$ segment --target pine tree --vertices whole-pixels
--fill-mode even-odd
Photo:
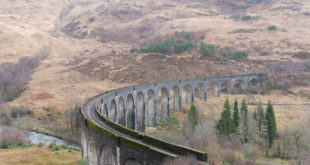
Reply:
[[[221,114],[221,117],[217,124],[217,127],[216,125],[218,132],[219,130],[219,134],[229,135],[230,134],[234,132],[234,123],[231,117],[231,110],[230,112],[231,107],[229,103],[229,99],[227,97],[224,105],[224,108]]]
[[[258,121],[259,132],[261,132],[261,128],[263,123],[265,119],[264,111],[261,101],[259,101],[259,103],[257,105],[257,113],[258,117],[257,115]]]
[[[266,114],[266,116],[265,117],[267,121],[267,127],[268,137],[269,147],[271,147],[273,143],[274,137],[276,133],[277,130],[276,125],[276,121],[274,113],[273,106],[269,100],[267,107]]]
[[[248,136],[250,136],[249,133],[249,124],[248,109],[245,97],[242,101],[241,109],[242,117],[243,124],[242,127],[243,125],[242,130],[242,141],[246,143],[248,142],[250,137]]]
[[[235,133],[238,127],[239,127],[239,123],[240,119],[239,113],[238,102],[236,98],[234,104],[233,110],[234,108],[233,116],[233,120],[235,128]]]
[[[198,112],[195,105],[193,104],[192,103],[190,110],[190,112],[188,114],[188,120],[190,121],[193,131],[198,124],[199,122],[199,120]]]

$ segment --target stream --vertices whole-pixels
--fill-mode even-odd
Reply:
[[[57,145],[65,145],[76,148],[80,148],[77,144],[71,143],[61,139],[48,135],[41,133],[34,132],[30,131],[28,132],[22,131],[26,136],[26,140],[33,144],[37,144],[41,143],[47,145],[49,145],[51,143],[55,143]],[[8,129],[14,131],[15,129],[15,128],[8,126],[4,126],[0,125],[0,133],[2,132],[3,128]]]

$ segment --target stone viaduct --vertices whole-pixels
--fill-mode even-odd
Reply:
[[[196,97],[205,101],[211,96],[219,96],[223,91],[229,94],[244,91],[250,88],[253,89],[259,87],[266,76],[265,74],[250,74],[245,75],[179,80],[153,83],[143,84],[111,90],[90,98],[81,108],[81,113],[83,118],[81,142],[83,153],[82,152],[83,159],[87,161],[90,165],[129,165],[134,164],[145,165],[160,164],[171,159],[180,159],[184,162],[188,161],[188,164],[202,164],[207,161],[207,153],[177,144],[172,144],[144,134],[146,127],[153,127],[155,123],[170,115],[172,110],[178,111],[182,111],[182,103],[193,104]]]

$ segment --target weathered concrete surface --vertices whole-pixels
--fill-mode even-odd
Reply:
[[[144,131],[147,126],[153,126],[154,123],[170,115],[171,110],[182,111],[182,98],[185,98],[187,104],[193,104],[195,94],[202,100],[207,100],[208,93],[208,89],[212,89],[213,96],[220,96],[221,90],[225,90],[230,93],[236,90],[246,90],[250,85],[256,87],[261,85],[266,75],[262,74],[251,74],[249,75],[244,75],[206,78],[170,81],[137,85],[118,89],[106,92],[92,98],[84,104],[81,111],[84,118],[84,123],[82,127],[82,138],[81,140],[83,152],[83,159],[88,161],[89,164],[139,164],[143,165],[150,164],[160,164],[166,159],[176,158],[182,156],[190,156],[196,158],[198,163],[207,160],[206,153],[181,146],[174,145],[169,143],[140,134],[133,130]]]

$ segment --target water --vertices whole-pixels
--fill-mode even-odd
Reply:
[[[26,138],[29,142],[33,144],[37,144],[41,143],[45,145],[49,145],[51,143],[55,143],[57,145],[64,145],[76,148],[81,148],[77,145],[58,138],[48,135],[40,133],[29,131],[31,132],[24,132],[27,137]],[[8,126],[1,126],[0,124],[0,134],[2,130],[2,128],[5,128],[13,131],[15,128]]]
[[[52,136],[40,133],[33,132],[29,132],[29,134],[27,138],[27,139],[30,143],[37,144],[41,143],[47,145],[51,143],[55,143],[57,145],[65,145],[76,148],[79,148],[79,146],[77,145],[63,140]]]

